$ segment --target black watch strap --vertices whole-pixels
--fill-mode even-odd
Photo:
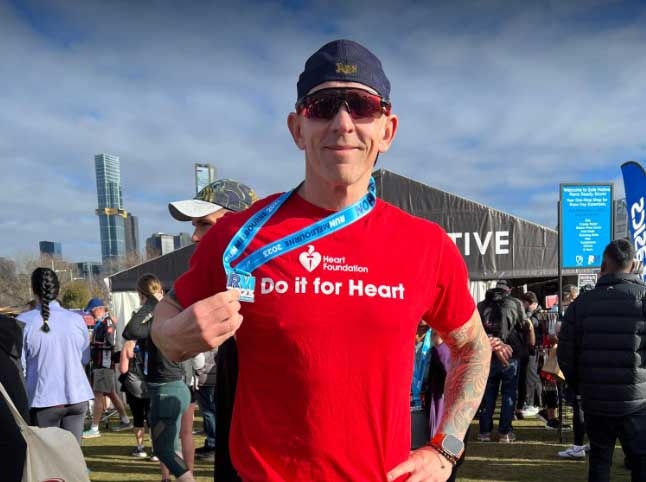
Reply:
[[[453,455],[448,452],[440,445],[432,441],[427,444],[435,450],[445,458],[453,465],[455,466],[457,463],[459,458],[454,455]]]

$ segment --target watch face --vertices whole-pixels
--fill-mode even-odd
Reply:
[[[456,437],[452,435],[445,435],[444,439],[442,442],[442,446],[446,451],[455,456],[459,456],[464,447],[464,443]]]

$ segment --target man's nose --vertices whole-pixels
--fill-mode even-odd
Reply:
[[[332,120],[332,126],[335,131],[339,131],[346,132],[354,130],[354,121],[350,113],[349,108],[347,102],[343,102],[335,115]]]

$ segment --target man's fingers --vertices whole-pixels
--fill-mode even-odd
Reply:
[[[241,295],[241,291],[239,289],[235,288],[230,288],[232,289],[227,289],[224,293],[226,294],[225,299],[230,302],[233,301],[237,301],[239,300]]]
[[[210,347],[215,347],[219,346],[223,343],[229,338],[235,335],[236,331],[240,326],[243,319],[242,315],[238,314],[225,323],[227,330],[223,333],[215,335],[213,339],[207,341]]]
[[[388,473],[387,476],[388,481],[392,481],[397,479],[403,475],[410,473],[414,470],[415,464],[413,460],[409,458],[405,461],[397,466]]]

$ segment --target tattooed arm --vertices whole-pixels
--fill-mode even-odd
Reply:
[[[463,326],[448,333],[439,333],[451,350],[451,363],[446,379],[444,397],[444,411],[438,431],[462,439],[477,410],[484,392],[489,372],[490,362],[492,352],[490,342],[483,328],[478,311],[476,309],[471,317]],[[410,474],[408,481],[417,482],[444,482],[451,474],[452,466],[446,458],[429,445],[411,452],[407,460],[397,466],[387,474],[387,480],[392,481],[406,474]]]
[[[462,439],[480,404],[485,389],[489,371],[491,356],[491,348],[489,340],[483,328],[478,311],[476,309],[470,319],[461,327],[446,334],[440,334],[451,350],[451,366],[446,378],[445,391],[444,415],[440,423],[439,432],[450,434]]]

